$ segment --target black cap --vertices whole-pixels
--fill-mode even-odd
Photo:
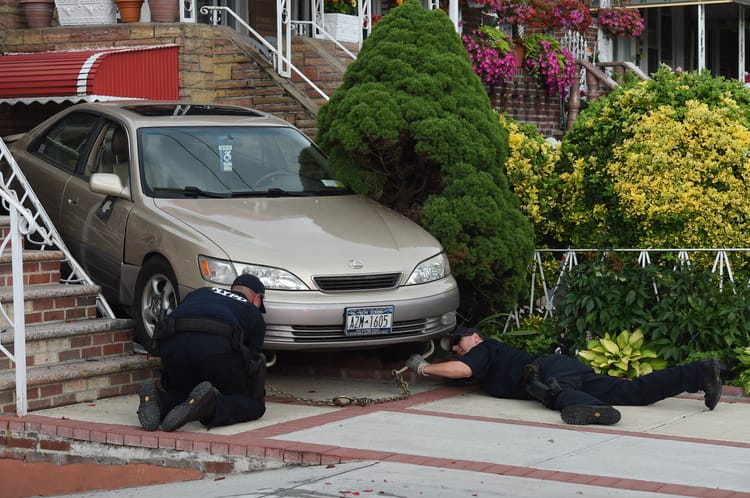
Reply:
[[[232,284],[232,287],[237,286],[242,286],[250,289],[263,297],[265,292],[265,286],[255,275],[244,273],[235,278]],[[259,308],[262,313],[266,312],[263,301]]]
[[[470,336],[476,333],[482,336],[482,335],[477,329],[466,327],[459,327],[448,334],[448,335],[441,338],[440,344],[442,348],[446,351],[452,351],[452,347],[456,344],[460,337]]]

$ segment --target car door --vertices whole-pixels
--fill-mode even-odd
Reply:
[[[100,285],[106,298],[118,302],[120,274],[128,216],[133,207],[132,197],[115,197],[92,192],[88,183],[93,173],[113,173],[119,176],[122,183],[130,193],[130,139],[125,128],[117,123],[107,120],[92,139],[92,147],[86,161],[79,166],[79,170],[66,184],[63,195],[59,228],[75,257],[95,282]]]
[[[19,165],[37,197],[53,223],[60,230],[61,208],[63,201],[63,193],[68,182],[79,166],[84,161],[88,147],[88,139],[98,125],[100,118],[96,115],[81,112],[68,114],[52,125],[31,143],[28,149],[19,155]]]

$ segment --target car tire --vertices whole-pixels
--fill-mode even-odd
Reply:
[[[170,265],[161,258],[151,258],[144,264],[137,279],[133,305],[133,314],[136,321],[136,340],[151,353],[156,352],[151,349],[152,338],[155,326],[159,319],[172,312],[180,301],[176,278]]]

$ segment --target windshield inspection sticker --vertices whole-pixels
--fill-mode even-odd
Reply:
[[[230,142],[231,138],[226,136],[221,136],[223,137],[219,137],[219,145],[218,145],[220,164],[220,170],[223,172],[232,172],[232,146]]]

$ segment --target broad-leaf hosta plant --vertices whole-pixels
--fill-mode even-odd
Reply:
[[[588,349],[578,353],[585,363],[593,368],[596,373],[605,374],[616,377],[623,377],[632,378],[642,376],[657,370],[664,369],[667,365],[666,361],[658,358],[656,352],[644,347],[644,337],[640,329],[631,332],[624,330],[615,337],[606,332],[603,338],[590,340],[587,345]]]
[[[746,394],[750,394],[750,346],[742,348],[738,348],[734,351],[738,354],[738,359],[740,366],[740,373],[737,380],[739,386],[741,386]]]

